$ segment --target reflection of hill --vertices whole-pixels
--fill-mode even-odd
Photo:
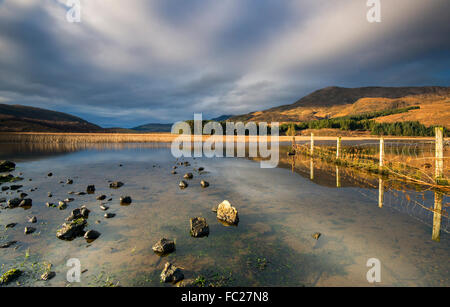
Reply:
[[[52,157],[60,156],[84,150],[95,150],[99,151],[108,150],[118,150],[130,148],[161,148],[170,147],[170,144],[162,143],[82,143],[7,143],[9,144],[2,143],[0,151],[0,160],[14,160],[15,162],[28,161],[34,161]]]

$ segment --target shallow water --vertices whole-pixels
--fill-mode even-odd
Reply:
[[[25,273],[11,285],[46,286],[99,286],[119,283],[123,286],[172,286],[159,282],[159,275],[167,260],[183,268],[185,278],[204,276],[209,284],[234,286],[369,286],[366,276],[368,258],[378,258],[381,264],[381,286],[450,286],[449,264],[450,246],[447,208],[450,196],[441,194],[443,214],[435,214],[435,192],[418,190],[384,178],[381,185],[384,194],[383,201],[379,202],[380,178],[300,157],[286,158],[286,147],[281,149],[281,163],[277,169],[261,169],[259,162],[244,158],[184,159],[192,164],[188,167],[179,166],[177,175],[170,174],[176,162],[165,144],[143,144],[79,146],[57,145],[48,147],[12,144],[0,144],[0,159],[10,159],[18,163],[14,174],[23,173],[22,189],[33,199],[33,206],[27,210],[20,208],[0,210],[0,243],[17,240],[16,246],[0,250],[1,273],[13,267],[20,267]],[[91,210],[86,230],[94,229],[102,233],[98,239],[88,244],[83,237],[70,241],[61,241],[54,235],[72,209],[85,205]],[[217,221],[211,208],[225,199],[229,200],[239,211],[240,221],[238,227],[226,227]],[[210,227],[210,236],[203,238],[192,238],[189,234],[189,217],[204,216]],[[162,237],[176,240],[176,252],[162,258],[152,252],[151,246]],[[82,272],[80,283],[68,283],[66,261],[71,258],[79,258]],[[102,194],[112,197],[112,201],[104,201],[117,216],[106,220],[95,197]],[[46,207],[45,202],[57,202],[69,197],[76,198],[65,210]],[[56,276],[48,281],[39,281],[45,263],[51,263]],[[187,171],[195,173],[187,189],[181,190],[177,185]],[[69,191],[85,191],[88,184],[96,185],[96,194],[79,196],[69,195]],[[120,206],[120,195],[130,195],[134,201],[128,206]],[[121,189],[110,189],[108,180],[125,182]],[[23,233],[25,226],[33,226],[38,230],[29,236]],[[0,192],[0,197],[12,198],[17,192]],[[205,190],[199,186],[202,178],[211,184]],[[26,221],[35,214],[39,222],[32,225]],[[74,180],[73,185],[59,184],[69,178]],[[311,237],[316,231],[322,234],[318,241]],[[200,174],[192,170],[201,166],[206,170]],[[14,228],[5,229],[5,224],[18,223]],[[52,199],[47,196],[48,192],[54,193]]]

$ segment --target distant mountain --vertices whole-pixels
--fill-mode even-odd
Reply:
[[[40,108],[20,105],[12,105],[0,104],[0,131],[3,132],[83,132],[101,132],[102,128],[78,117],[63,113]]]
[[[221,116],[211,119],[212,121],[216,121],[218,122],[227,120],[232,117],[234,116],[232,115],[221,115]]]
[[[450,128],[450,87],[426,86],[428,87],[369,87],[355,88],[329,87],[318,90],[300,99],[292,104],[276,107],[269,109],[229,118],[234,121],[298,122],[339,117],[364,113],[402,108],[413,106],[420,106],[420,108],[400,114],[395,114],[375,119],[380,122],[409,121],[419,121],[426,126],[437,125],[443,125]]]
[[[141,125],[130,129],[140,132],[171,132],[172,124],[164,124],[152,123],[150,123],[148,124]]]

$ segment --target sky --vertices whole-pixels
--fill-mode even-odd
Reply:
[[[193,119],[193,113],[202,113],[205,119],[227,114],[236,115],[292,103],[315,90],[329,86],[357,87],[366,86],[416,86],[433,85],[450,86],[450,0],[381,0],[381,22],[369,23],[366,17],[369,8],[364,0],[81,0],[81,22],[69,23],[66,17],[69,7],[66,0],[0,0],[0,103],[29,105],[73,114],[104,127],[132,127],[147,123],[172,123],[179,120]]]

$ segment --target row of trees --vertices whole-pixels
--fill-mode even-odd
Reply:
[[[305,122],[294,124],[284,124],[280,126],[280,132],[286,133],[288,135],[292,135],[292,129],[299,131],[307,129],[321,129],[326,128],[339,129],[347,131],[370,131],[371,134],[376,135],[408,136],[434,136],[434,126],[427,127],[417,121],[411,121],[388,123],[378,123],[373,120],[336,119],[328,119],[324,120],[321,120]],[[444,132],[445,136],[450,136],[450,130],[444,128]]]

